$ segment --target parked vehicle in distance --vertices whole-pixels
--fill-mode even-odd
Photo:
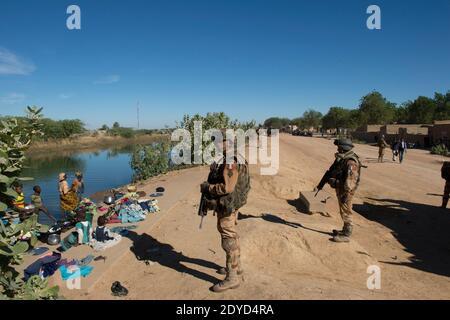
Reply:
[[[297,136],[303,136],[312,137],[313,135],[313,133],[309,131],[303,130],[297,130],[299,129],[292,131],[292,135]]]

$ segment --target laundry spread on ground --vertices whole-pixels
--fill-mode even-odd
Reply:
[[[60,235],[64,232],[72,231],[61,238],[57,252],[44,247],[38,247],[30,249],[29,254],[35,256],[36,260],[24,270],[24,281],[33,276],[38,276],[44,279],[53,275],[59,270],[62,280],[65,281],[81,277],[87,277],[93,272],[94,268],[91,264],[95,261],[106,260],[105,256],[96,257],[91,254],[79,259],[69,260],[61,256],[74,247],[84,245],[91,247],[94,252],[104,251],[117,245],[128,232],[137,228],[137,223],[145,220],[149,214],[160,212],[157,199],[145,198],[145,192],[130,190],[133,192],[123,193],[115,193],[110,203],[96,203],[88,198],[82,199],[66,221],[60,221],[49,228],[48,232],[41,234],[39,238],[42,242],[47,242],[51,235]],[[112,228],[108,228],[106,224],[118,224]],[[121,225],[131,223],[134,225]]]

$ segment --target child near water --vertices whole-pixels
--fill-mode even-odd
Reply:
[[[85,186],[84,182],[83,175],[80,171],[77,171],[75,174],[75,178],[76,178],[73,182],[72,187],[76,193],[79,201],[81,201],[83,197],[85,190]]]
[[[42,212],[54,222],[56,223],[57,221],[49,212],[48,210],[43,203],[42,199],[41,194],[42,191],[40,185],[39,187],[38,185],[33,187],[34,194],[31,195],[31,204],[35,206],[35,212],[38,216],[40,212]]]
[[[17,182],[14,186],[14,190],[17,194],[17,197],[14,199],[12,204],[13,204],[14,209],[18,210],[19,211],[23,210],[25,207],[25,197],[23,192],[23,188],[22,184],[18,183]]]
[[[102,251],[112,247],[119,243],[121,240],[121,235],[111,232],[106,226],[107,220],[105,216],[100,216],[97,220],[98,225],[94,233],[94,238],[90,244],[94,251]]]
[[[105,242],[111,240],[115,239],[109,235],[112,233],[110,231],[106,226],[107,220],[104,216],[99,216],[97,220],[97,226],[94,234],[94,238],[99,242]]]

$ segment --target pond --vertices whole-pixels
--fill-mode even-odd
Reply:
[[[28,204],[33,193],[33,186],[38,185],[42,188],[42,198],[44,203],[49,210],[57,219],[61,218],[61,214],[59,206],[58,175],[61,171],[67,173],[69,185],[73,181],[75,172],[80,171],[84,174],[85,186],[85,196],[93,194],[97,192],[119,187],[128,184],[132,181],[132,170],[130,166],[130,158],[133,151],[133,146],[128,146],[121,148],[113,148],[101,150],[62,153],[57,153],[33,154],[28,157],[26,167],[23,171],[22,176],[27,177],[33,177],[33,181],[27,181],[23,182],[26,201]],[[40,223],[49,223],[49,219],[45,215],[41,214],[40,219]]]

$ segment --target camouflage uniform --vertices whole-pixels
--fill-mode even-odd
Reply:
[[[336,188],[336,193],[339,205],[340,212],[344,225],[342,230],[333,230],[333,241],[338,242],[348,242],[353,230],[352,212],[352,201],[359,184],[360,176],[361,164],[357,155],[352,151],[353,147],[351,140],[347,139],[340,139],[335,141],[339,152],[335,154],[336,159],[334,164],[329,183],[333,188]]]
[[[347,178],[343,181],[338,183],[336,190],[339,206],[340,214],[345,225],[353,228],[352,215],[352,201],[358,185],[359,181],[359,163],[351,159],[347,160],[344,169],[347,173]]]
[[[229,213],[225,207],[220,205],[221,201],[217,200],[218,205],[215,211],[217,214],[217,228],[221,236],[221,243],[226,255],[226,267],[221,271],[227,275],[226,279],[213,287],[214,291],[218,292],[238,287],[239,283],[238,274],[242,274],[240,259],[240,251],[239,236],[237,232],[237,228],[238,210]],[[218,198],[225,196],[233,192],[236,186],[239,175],[238,166],[236,162],[232,164],[212,164],[211,171],[216,171],[217,181],[209,184],[208,191],[211,196]]]
[[[383,162],[385,153],[385,150],[388,145],[384,138],[381,138],[378,143],[379,151],[378,163],[379,162]]]

